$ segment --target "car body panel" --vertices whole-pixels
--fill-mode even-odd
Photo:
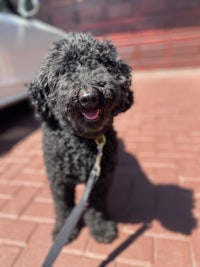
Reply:
[[[19,16],[8,13],[0,13],[0,109],[5,107],[28,96],[27,90],[25,85],[31,81],[39,69],[43,59],[49,48],[54,41],[61,39],[65,37],[65,32],[55,27],[49,25],[38,20],[32,19],[25,19]]]

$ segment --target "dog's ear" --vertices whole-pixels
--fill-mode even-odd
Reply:
[[[48,121],[52,116],[49,105],[47,99],[50,90],[49,89],[49,88],[46,75],[43,73],[39,73],[34,79],[28,86],[28,90],[31,100],[32,103],[35,108],[36,112],[36,116],[40,119],[44,121]]]
[[[132,70],[130,66],[129,66],[125,63],[119,57],[116,61],[115,70],[115,75],[116,81],[119,86],[120,90],[119,95],[120,97],[118,101],[118,104],[114,111],[114,115],[116,115],[122,112],[124,112],[130,108],[134,101],[133,91],[131,89],[131,72]]]
[[[105,40],[100,43],[99,52],[100,50],[100,57],[99,62],[105,66],[112,75],[113,76],[116,83],[116,87],[119,88],[119,92],[116,94],[120,97],[118,97],[118,104],[115,109],[114,111],[114,115],[116,115],[129,109],[133,103],[134,99],[133,97],[133,93],[131,90],[131,71],[132,71],[131,67],[124,62],[120,57],[117,52],[116,48],[113,44],[112,42]]]

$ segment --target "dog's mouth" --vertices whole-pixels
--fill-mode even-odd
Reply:
[[[94,109],[96,110],[91,110],[83,111],[82,114],[87,121],[89,121],[93,122],[98,120],[100,115],[100,109]]]

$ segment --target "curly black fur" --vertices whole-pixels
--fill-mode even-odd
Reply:
[[[33,81],[29,86],[29,92],[38,117],[42,120],[44,157],[51,189],[55,204],[56,222],[54,232],[55,236],[59,231],[74,205],[75,184],[82,182],[86,182],[95,159],[97,150],[94,138],[104,133],[107,140],[103,154],[101,175],[90,196],[87,210],[84,215],[85,222],[89,227],[92,234],[97,241],[107,243],[112,241],[117,235],[117,229],[114,222],[107,220],[106,209],[106,201],[116,160],[117,144],[116,134],[112,125],[114,116],[127,110],[133,104],[133,94],[130,89],[131,83],[131,68],[121,60],[115,48],[111,42],[107,41],[99,41],[93,38],[90,34],[76,33],[68,33],[66,38],[57,42],[53,45],[44,61],[40,71]],[[78,233],[78,227],[72,235],[72,240]]]

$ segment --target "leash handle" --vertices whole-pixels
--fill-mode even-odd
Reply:
[[[91,191],[100,175],[101,169],[101,165],[100,167],[102,157],[103,155],[103,149],[106,142],[106,139],[104,135],[99,139],[99,138],[94,141],[98,144],[97,145],[98,153],[94,164],[87,182],[85,190],[83,194],[79,203],[75,206],[70,214],[66,220],[55,240],[54,243],[49,251],[43,264],[42,267],[51,267],[55,261],[63,247],[68,241],[73,230],[77,224],[83,212],[86,203],[89,197]]]

